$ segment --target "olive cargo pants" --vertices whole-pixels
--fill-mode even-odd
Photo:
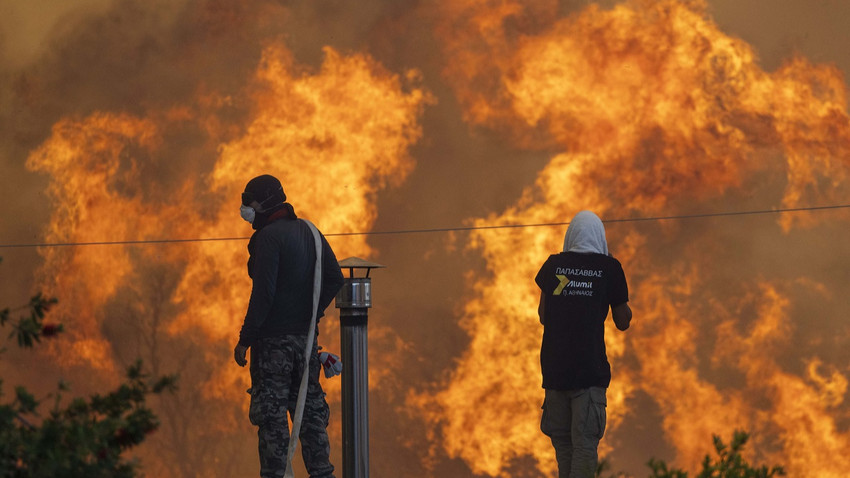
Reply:
[[[559,470],[559,478],[594,478],[598,463],[597,446],[605,431],[607,401],[605,388],[593,387],[590,388],[566,391],[546,390],[540,430],[550,438],[555,449]]]

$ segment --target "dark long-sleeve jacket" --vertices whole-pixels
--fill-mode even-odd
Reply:
[[[251,347],[259,338],[289,335],[307,335],[312,316],[314,269],[316,259],[314,238],[308,225],[303,220],[283,218],[270,223],[254,233],[248,246],[250,256],[248,267],[253,283],[249,305],[240,334],[239,344]],[[334,252],[322,235],[322,284],[317,317],[321,317],[343,284],[343,276]]]

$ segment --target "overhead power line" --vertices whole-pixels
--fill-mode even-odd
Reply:
[[[845,209],[850,208],[850,204],[757,210],[737,211],[680,215],[657,216],[611,219],[603,220],[603,223],[619,223],[695,219],[706,218],[772,214]],[[488,226],[467,226],[379,231],[332,233],[323,234],[328,237],[392,235],[432,233],[445,232],[461,232],[481,230],[527,228],[538,227],[567,226],[570,222],[560,222],[492,225]],[[106,241],[51,243],[0,244],[0,248],[57,247],[66,247],[108,245],[136,245],[227,241],[248,240],[249,236],[240,237],[166,239]]]

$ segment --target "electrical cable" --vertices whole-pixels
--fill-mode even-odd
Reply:
[[[843,209],[850,208],[850,204],[757,210],[661,216],[657,216],[611,219],[603,220],[603,223],[621,223],[693,219],[786,213]],[[465,226],[437,228],[335,233],[325,233],[324,237],[365,236],[413,234],[448,232],[465,232],[479,230],[563,226],[570,225],[568,221],[564,222],[492,225],[486,226]],[[250,236],[240,237],[169,239],[82,242],[48,243],[0,244],[0,248],[59,247],[95,246],[100,245],[138,245],[227,241],[248,240]]]

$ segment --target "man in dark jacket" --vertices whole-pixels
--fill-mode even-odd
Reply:
[[[252,423],[258,427],[261,478],[283,478],[286,469],[289,438],[287,411],[294,416],[305,359],[304,354],[313,312],[313,293],[316,256],[315,240],[310,227],[305,221],[298,219],[292,206],[287,201],[281,184],[274,176],[264,175],[253,179],[248,183],[242,196],[241,215],[256,230],[249,242],[248,273],[253,282],[249,305],[234,353],[235,362],[242,367],[247,363],[246,354],[248,348],[252,349],[250,370],[252,383],[249,416]],[[321,366],[317,351],[318,341],[314,338],[309,364],[309,379],[300,438],[304,463],[311,478],[333,478],[333,467],[329,459],[330,448],[327,433],[329,410],[319,379]],[[333,251],[322,235],[322,276],[317,321],[343,284],[343,276]]]
[[[606,392],[611,376],[604,340],[604,324],[610,307],[615,325],[622,332],[629,327],[632,315],[628,302],[628,289],[621,263],[609,255],[603,222],[591,211],[581,211],[572,220],[567,231],[562,252],[549,257],[536,275],[536,282],[542,291],[538,312],[544,328],[541,352],[541,364],[545,393],[541,429],[551,440],[555,449],[560,478],[591,478],[595,476],[597,465],[597,448],[606,426]]]

